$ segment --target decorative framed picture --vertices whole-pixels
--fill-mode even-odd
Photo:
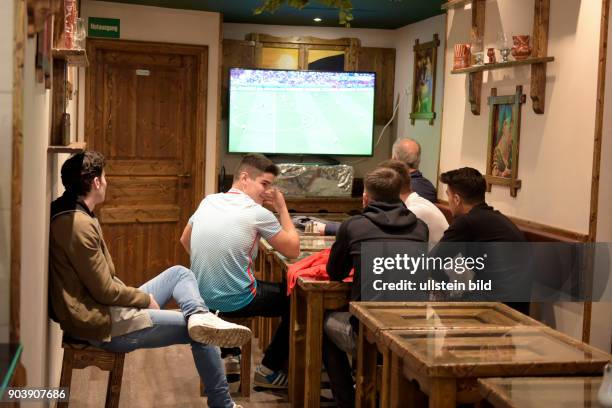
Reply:
[[[410,114],[411,123],[413,126],[416,120],[428,120],[430,125],[433,125],[436,114],[434,111],[436,78],[437,52],[440,42],[437,34],[434,34],[433,41],[421,44],[417,38],[414,47],[413,93],[411,113]]]
[[[521,115],[521,105],[527,100],[522,91],[522,86],[517,86],[515,95],[497,96],[497,88],[491,88],[491,96],[487,99],[490,109],[486,172],[487,191],[491,191],[492,184],[498,185],[509,186],[511,196],[515,198],[521,186],[521,182],[518,178],[519,147]]]

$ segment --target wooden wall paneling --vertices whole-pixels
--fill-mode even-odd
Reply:
[[[221,157],[220,146],[222,145],[221,140],[221,134],[223,111],[223,105],[222,101],[223,95],[223,54],[224,50],[223,43],[223,16],[222,12],[219,16],[219,34],[218,51],[217,58],[218,56],[217,73],[217,87],[216,91],[217,95],[216,101],[217,105],[217,123],[216,127],[215,144],[214,183],[214,192],[220,192],[220,187],[219,173],[220,169]],[[200,198],[196,198],[196,205],[198,205]]]
[[[228,116],[229,88],[229,69],[234,67],[245,68],[256,68],[255,44],[253,41],[241,40],[224,39],[222,43],[223,50],[222,53],[222,74],[221,105],[222,117],[226,118]]]
[[[64,136],[69,137],[69,132],[65,134],[63,117],[66,110],[66,104],[67,96],[66,92],[67,86],[67,68],[66,61],[62,59],[53,59],[52,103],[51,135],[50,142],[51,145],[60,146],[68,144],[69,140],[65,140]]]
[[[245,35],[245,40],[249,40],[255,42],[273,44],[273,43],[282,44],[293,44],[300,45],[304,44],[311,45],[332,45],[330,46],[338,45],[347,47],[353,45],[360,46],[360,42],[358,39],[350,38],[329,39],[325,39],[308,36],[299,36],[279,37],[265,34],[253,33]]]
[[[549,25],[549,16],[550,0],[536,0],[534,13],[532,53],[532,57],[547,57],[547,52]],[[543,114],[545,106],[546,72],[547,63],[540,63],[531,65],[531,80],[530,95],[532,100],[534,113]]]
[[[25,41],[26,19],[25,0],[14,0],[14,40],[13,73],[12,108],[13,112],[12,121],[12,171],[11,188],[10,263],[10,323],[9,334],[11,342],[18,342],[20,338],[20,294],[21,272],[21,217],[22,195],[23,165],[23,104]]]
[[[472,17],[471,40],[483,40],[485,27],[485,12],[486,0],[472,0]],[[468,85],[469,101],[471,106],[471,110],[474,115],[480,115],[481,105],[481,94],[483,79],[483,71],[468,74]]]
[[[358,55],[358,60],[356,68],[359,71],[376,72],[376,78],[375,111],[374,119],[376,124],[384,124],[388,122],[392,116],[393,112],[393,98],[395,70],[395,58],[396,50],[393,48],[384,48],[360,47]]]
[[[43,30],[45,22],[49,16],[59,12],[63,7],[63,0],[27,0],[27,31],[28,37],[32,37]]]
[[[345,70],[350,71],[357,70],[358,63],[359,57],[359,53],[361,49],[361,43],[359,39],[351,38],[349,44],[348,49],[345,55]],[[393,49],[393,59],[395,59],[395,49]],[[394,74],[394,68],[393,70],[393,76]]]
[[[12,115],[11,188],[10,243],[9,332],[9,341],[17,344],[20,340],[21,259],[21,216],[23,173],[23,100],[24,78],[25,38],[27,20],[25,0],[14,0],[13,57]],[[27,383],[26,370],[19,359],[10,385],[14,387],[25,387]],[[16,402],[13,406],[20,406]]]

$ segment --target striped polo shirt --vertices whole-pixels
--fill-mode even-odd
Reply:
[[[281,231],[281,226],[274,214],[251,199],[248,195],[237,189],[233,188],[226,193],[208,195],[201,203],[188,222],[192,226],[191,245],[191,268],[197,279],[200,292],[208,307],[223,312],[235,311],[244,307],[252,301],[256,293],[257,284],[253,275],[254,261],[257,255],[259,237],[269,239]]]

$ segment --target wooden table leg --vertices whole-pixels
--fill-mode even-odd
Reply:
[[[356,391],[356,408],[376,407],[376,382],[377,349],[375,345],[368,342],[366,336],[364,325],[360,321],[357,349],[357,368]]]
[[[403,373],[403,364],[399,356],[392,353],[390,359],[390,363],[391,367],[390,371],[389,392],[389,407],[394,408],[399,408],[408,406],[413,407],[423,407],[427,406],[427,396],[420,390],[417,382],[408,380]]]
[[[456,380],[452,378],[432,378],[430,383],[429,398],[429,408],[456,408]]]
[[[390,403],[389,396],[390,398],[389,388],[391,380],[391,354],[390,349],[386,348],[382,351],[383,360],[382,369],[382,380],[380,386],[380,407],[389,407]]]
[[[289,399],[293,407],[302,407],[304,400],[305,362],[305,321],[306,317],[305,302],[301,295],[301,289],[296,285],[291,295],[290,324],[290,341],[289,364]]]
[[[322,355],[323,317],[324,319],[323,302],[323,294],[320,292],[308,292],[306,303],[307,307],[306,324],[306,347],[305,376],[304,403],[306,407],[313,408],[318,408],[320,404],[320,396]]]

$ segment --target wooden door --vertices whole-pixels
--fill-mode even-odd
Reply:
[[[89,149],[99,151],[106,156],[106,177],[108,184],[105,204],[96,210],[119,277],[128,285],[139,286],[168,267],[177,264],[189,266],[189,258],[179,242],[180,234],[203,195],[207,58],[207,47],[106,40],[88,40],[87,50],[90,63],[87,73],[85,140]]]

